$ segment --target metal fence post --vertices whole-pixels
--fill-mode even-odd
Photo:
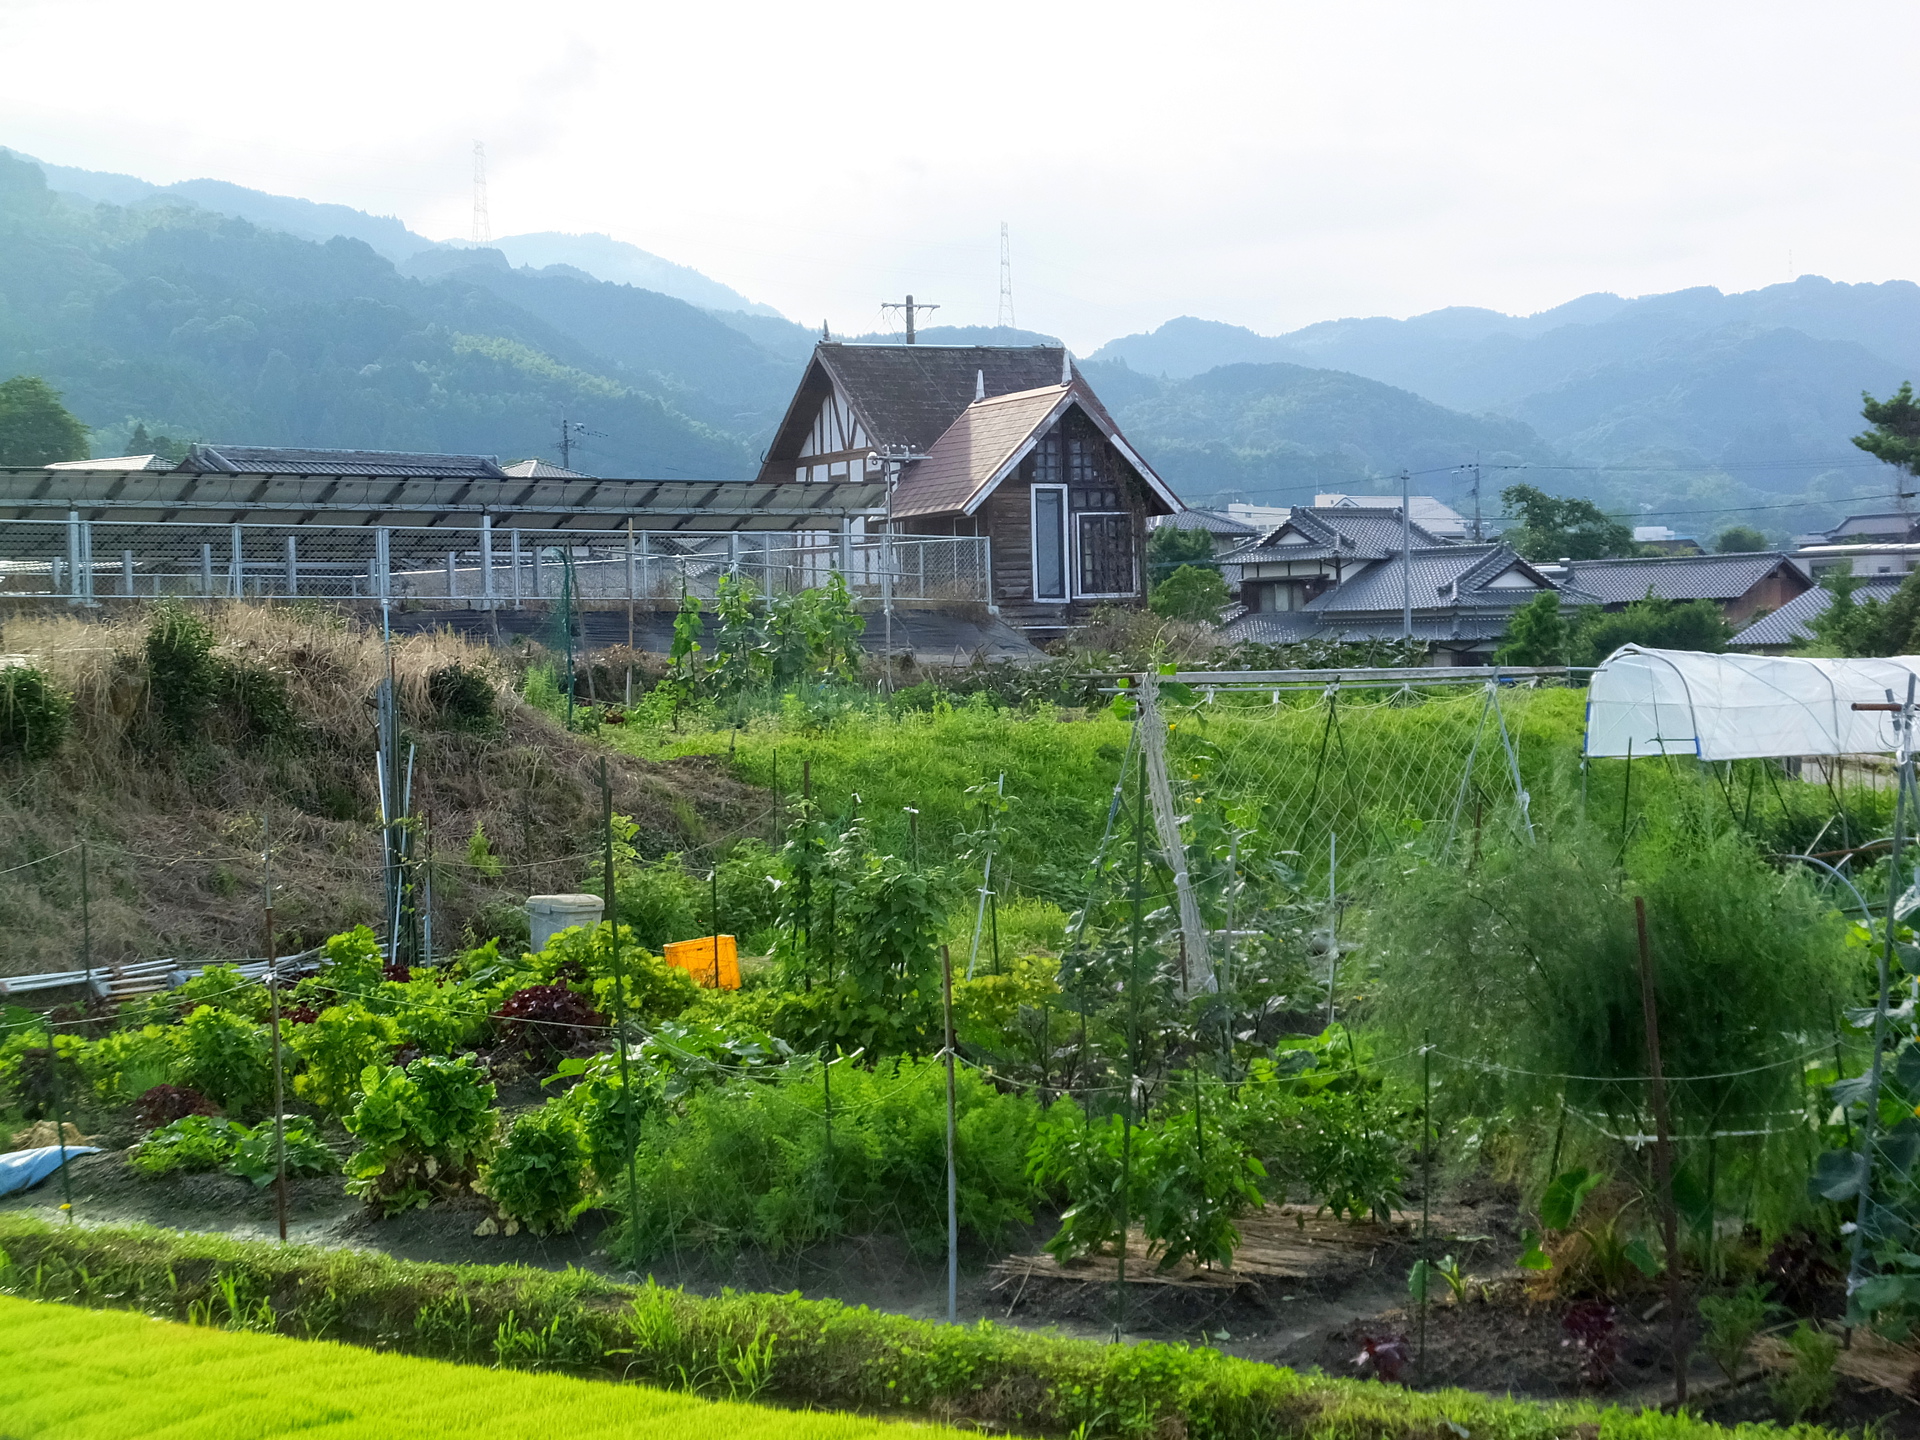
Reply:
[[[727,537],[728,541],[728,571],[737,581],[740,575],[740,555],[739,532],[730,530]]]
[[[521,531],[515,527],[510,529],[511,593],[514,609],[520,609],[522,602],[522,560]]]
[[[201,548],[201,574],[200,593],[203,598],[210,598],[213,592],[212,548],[210,543],[202,543]]]
[[[231,554],[229,580],[229,593],[232,598],[238,599],[244,597],[244,567],[242,526],[236,523],[231,526]]]
[[[457,571],[456,565],[458,552],[450,551],[445,554],[446,595],[449,600],[457,598],[458,594]]]
[[[81,558],[81,531],[78,511],[68,511],[68,566],[67,589],[69,598],[77,601],[80,597]]]
[[[641,589],[643,594],[651,596],[652,590],[649,556],[650,544],[650,532],[642,531],[639,536]]]
[[[840,522],[839,547],[839,569],[844,581],[850,588],[853,584],[852,549],[852,519],[843,518]]]
[[[630,602],[637,598],[636,585],[636,562],[635,539],[631,521],[629,519],[626,537],[626,573],[627,597]]]
[[[133,553],[131,549],[122,549],[122,577],[123,593],[127,598],[131,598],[135,595]]]
[[[483,514],[481,518],[481,564],[482,594],[486,610],[494,609],[495,591],[493,560],[493,540],[491,515]]]
[[[532,598],[537,600],[541,597],[542,587],[542,546],[536,542],[531,548],[531,578]]]
[[[380,526],[375,533],[374,583],[376,596],[383,600],[391,599],[392,585],[390,530]]]
[[[81,521],[80,533],[82,560],[82,573],[80,583],[85,600],[90,604],[95,600],[95,583],[91,544],[92,538],[92,521]]]
[[[299,592],[297,546],[296,536],[289,534],[286,538],[286,587],[288,597],[297,597]]]

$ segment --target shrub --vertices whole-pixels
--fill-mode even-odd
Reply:
[[[286,1171],[289,1179],[334,1174],[340,1168],[337,1158],[321,1139],[312,1120],[304,1116],[288,1115],[283,1120]],[[274,1122],[269,1118],[250,1129],[235,1127],[236,1142],[229,1168],[231,1173],[249,1180],[256,1186],[265,1186],[276,1178],[276,1139]]]
[[[200,727],[217,702],[221,680],[220,667],[213,655],[215,637],[207,621],[178,602],[166,601],[156,607],[144,642],[149,696],[162,726],[177,738],[186,738]]]
[[[492,1199],[509,1222],[509,1234],[516,1221],[538,1234],[569,1231],[589,1200],[585,1182],[587,1155],[577,1120],[557,1100],[520,1116],[508,1130],[494,1158],[484,1168],[475,1188]]]
[[[182,1024],[180,1080],[207,1095],[229,1112],[243,1112],[255,1107],[271,1094],[271,1051],[266,1029],[230,1012],[203,1005],[192,1012]]]
[[[496,708],[494,686],[482,671],[456,663],[431,671],[427,684],[427,699],[438,722],[447,729],[472,732],[490,732],[498,727],[499,719]]]
[[[332,1115],[344,1115],[357,1103],[362,1075],[371,1067],[377,1067],[390,1060],[400,1038],[399,1028],[392,1018],[374,1014],[360,1003],[331,1006],[310,1023],[292,1027],[286,1032],[289,1045],[303,1067],[293,1080],[295,1092]]]
[[[155,1130],[129,1152],[129,1163],[142,1174],[154,1178],[179,1173],[203,1173],[219,1169],[233,1158],[240,1128],[222,1118],[200,1114],[190,1114]]]
[[[1797,1424],[1808,1415],[1825,1410],[1832,1402],[1836,1384],[1835,1368],[1840,1347],[1838,1341],[1803,1320],[1787,1339],[1792,1358],[1787,1368],[1769,1375],[1767,1385],[1770,1397],[1791,1424]]]
[[[495,1129],[494,1086],[467,1056],[452,1060],[427,1055],[402,1068],[370,1066],[360,1079],[361,1100],[345,1124],[361,1146],[348,1160],[349,1192],[365,1197],[375,1210],[387,1216],[429,1203],[435,1194],[451,1193],[465,1187],[491,1147]]]
[[[1179,566],[1152,588],[1148,605],[1154,614],[1166,619],[1210,626],[1219,624],[1221,615],[1230,600],[1228,587],[1216,568],[1188,564]]]
[[[71,729],[72,700],[54,686],[49,678],[37,668],[22,666],[0,669],[0,760],[39,760],[55,754]]]
[[[190,1116],[211,1116],[217,1114],[217,1108],[199,1092],[188,1088],[160,1084],[152,1087],[140,1095],[135,1108],[135,1126],[142,1131],[155,1130]]]

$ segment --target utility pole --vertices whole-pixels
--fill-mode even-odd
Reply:
[[[1470,467],[1472,474],[1473,520],[1473,541],[1477,544],[1483,541],[1482,503],[1482,467],[1477,451],[1476,458]]]
[[[916,303],[912,294],[907,294],[903,303],[899,302],[882,302],[882,310],[900,310],[904,312],[905,322],[905,344],[912,345],[916,343],[916,330],[915,317],[916,311],[931,311],[942,307],[936,304]]]
[[[1012,290],[1009,229],[1007,222],[1003,221],[1000,228],[1000,289],[998,325],[1004,328],[1014,328],[1016,324]]]
[[[473,144],[473,207],[471,240],[477,246],[491,244],[490,218],[489,214],[485,147],[483,141],[475,140]]]
[[[571,450],[576,442],[576,437],[592,436],[606,439],[605,433],[587,427],[584,422],[568,420],[564,407],[561,411],[560,428],[560,442],[561,468],[571,469]]]
[[[1409,492],[1410,474],[1403,468],[1402,475],[1403,565],[1403,640],[1412,641],[1412,626],[1410,553],[1411,545],[1410,498]]]

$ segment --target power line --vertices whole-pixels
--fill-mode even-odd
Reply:
[[[1000,291],[998,321],[1000,327],[1010,329],[1016,327],[1012,287],[1009,226],[1004,220],[1000,228]]]

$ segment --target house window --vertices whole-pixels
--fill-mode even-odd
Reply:
[[[1039,441],[1033,452],[1033,482],[1042,485],[1053,485],[1061,482],[1060,439],[1057,434],[1048,434]]]
[[[1077,535],[1078,594],[1085,597],[1131,596],[1137,589],[1134,560],[1132,516],[1124,512],[1083,512],[1076,515]]]
[[[1060,485],[1036,486],[1031,491],[1031,509],[1034,595],[1037,600],[1063,601],[1067,600],[1067,490]]]

